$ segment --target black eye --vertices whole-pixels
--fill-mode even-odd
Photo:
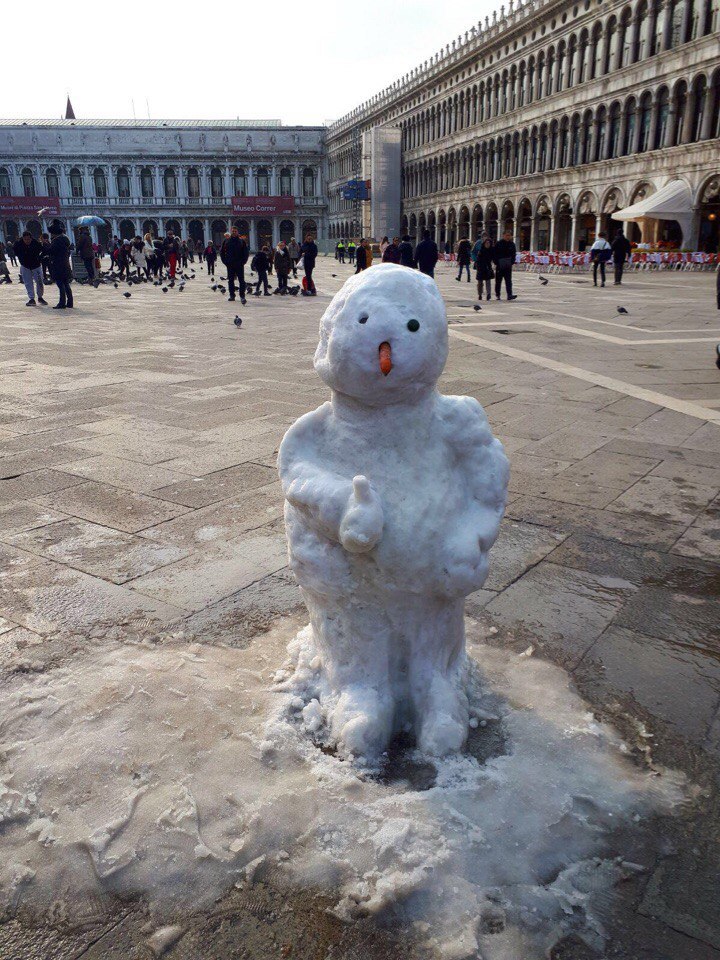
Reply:
[[[417,319],[410,319],[407,324],[408,331],[414,332],[419,331],[420,325]]]
[[[361,325],[366,323],[368,319],[368,314],[364,314],[359,317],[358,321]]]

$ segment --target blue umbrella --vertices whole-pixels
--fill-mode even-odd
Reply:
[[[78,226],[105,226],[107,222],[100,217],[93,215],[87,215],[78,217],[75,224]]]

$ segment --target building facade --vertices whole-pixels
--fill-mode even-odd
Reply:
[[[300,237],[309,232],[322,238],[327,232],[324,138],[325,127],[285,127],[278,121],[243,121],[0,120],[0,236],[12,241],[24,228],[39,236],[59,206],[58,217],[70,228],[78,216],[95,213],[106,221],[106,227],[92,228],[95,239],[106,243],[113,235],[128,238],[150,232],[159,237],[172,228],[178,235],[207,243],[211,239],[218,241],[233,224],[249,236],[253,249],[261,243]]]
[[[327,133],[329,225],[330,238],[360,235],[368,221],[362,202],[342,199],[342,187],[349,179],[366,177],[362,136],[373,127],[391,125],[402,129],[401,202],[397,222],[386,223],[384,233],[406,232],[415,238],[427,228],[439,244],[453,246],[459,238],[510,231],[521,249],[581,250],[601,231],[624,227],[612,214],[656,193],[674,179],[686,182],[691,226],[683,232],[677,221],[657,219],[628,224],[626,232],[633,240],[673,242],[685,249],[718,250],[720,202],[720,0],[527,0],[509,5],[333,125]]]

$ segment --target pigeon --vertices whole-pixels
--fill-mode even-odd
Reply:
[[[214,292],[218,290],[218,286],[219,285],[215,284],[211,286],[211,288]]]
[[[213,283],[215,280],[214,276],[211,276],[210,278]]]
[[[224,295],[225,291],[226,293],[226,288],[222,285],[218,285],[218,290]]]
[[[242,320],[237,314],[234,319],[234,324],[239,328],[242,324]]]
[[[550,282],[549,281],[548,279],[544,277],[539,275],[538,279],[542,285],[546,285]]]
[[[115,282],[114,283],[114,288],[117,289],[118,289],[119,285],[117,281]]]
[[[222,281],[227,281],[227,277],[222,277],[222,275],[219,279]]]
[[[41,209],[37,211],[37,216],[41,216],[50,210],[50,208],[48,207],[42,207]]]
[[[168,287],[167,286],[163,286],[162,288],[162,292],[165,293],[169,292],[168,291]]]
[[[473,308],[475,311],[479,311],[483,308],[480,305],[476,304],[475,304]]]
[[[335,274],[330,275],[333,277],[331,278],[337,278],[337,275]]]
[[[178,288],[178,292],[183,292],[185,285],[184,283],[181,283]]]
[[[299,291],[299,287],[295,286],[288,291],[290,295],[295,296],[297,295]]]
[[[127,291],[123,293],[123,295],[125,298],[129,298],[131,297],[131,293],[128,291]]]
[[[629,312],[627,309],[621,306],[618,306],[617,309],[618,314],[628,314]]]

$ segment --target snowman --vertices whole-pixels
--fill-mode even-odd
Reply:
[[[412,730],[419,750],[439,757],[462,749],[469,729],[463,598],[483,585],[488,572],[488,551],[496,539],[506,500],[509,466],[501,444],[493,436],[483,409],[474,398],[442,396],[436,388],[449,352],[445,305],[433,279],[401,265],[381,264],[348,278],[323,315],[314,367],[331,391],[331,400],[297,420],[284,436],[279,455],[279,471],[286,500],[285,518],[291,564],[310,614],[309,645],[300,659],[314,665],[318,680],[318,696],[330,738],[341,754],[377,761],[396,733]]]

